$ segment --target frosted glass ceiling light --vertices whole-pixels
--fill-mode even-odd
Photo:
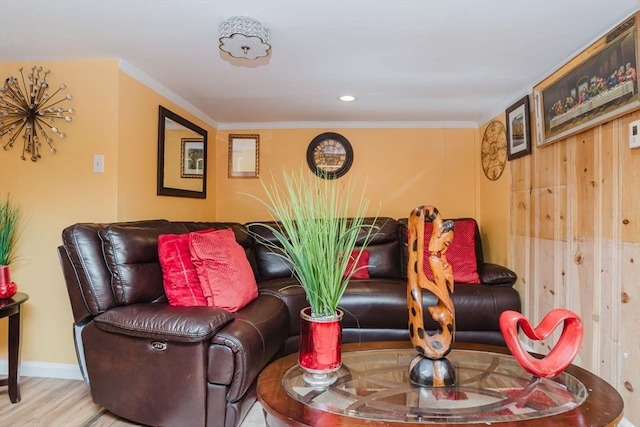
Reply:
[[[257,20],[252,18],[240,16],[236,16],[228,19],[220,24],[219,29],[220,37],[219,39],[220,43],[219,48],[233,57],[254,60],[260,57],[268,56],[271,48],[270,41],[270,32]]]

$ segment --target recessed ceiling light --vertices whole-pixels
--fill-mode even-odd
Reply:
[[[340,100],[346,102],[350,102],[355,100],[356,98],[354,96],[350,95],[343,95],[339,97]]]

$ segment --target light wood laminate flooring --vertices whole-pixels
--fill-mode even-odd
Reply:
[[[21,401],[12,405],[8,395],[8,387],[0,387],[0,427],[102,427],[140,426],[140,425],[118,417],[112,414],[93,402],[88,388],[83,381],[75,380],[29,377],[21,377],[20,391],[21,395]],[[260,405],[256,403],[242,424],[241,427],[259,427],[265,425]]]

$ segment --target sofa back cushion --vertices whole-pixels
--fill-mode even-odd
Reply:
[[[76,322],[83,323],[90,318],[116,306],[144,302],[166,302],[158,253],[158,236],[162,234],[180,234],[212,228],[232,228],[237,240],[247,253],[249,261],[255,266],[255,260],[252,253],[253,241],[247,234],[244,226],[237,223],[203,222],[173,222],[162,219],[107,224],[91,223],[78,223],[65,228],[62,233],[62,245],[59,252]]]
[[[375,234],[367,247],[369,254],[369,267],[368,271],[371,278],[388,277],[398,277],[401,272],[401,263],[400,244],[397,221],[391,218],[384,217],[376,219],[367,217],[364,224],[376,226]],[[268,228],[257,224],[248,224],[247,226],[251,233],[255,233],[258,237],[254,238],[254,252],[257,265],[257,275],[258,281],[264,281],[292,277],[292,270],[289,264],[274,253],[272,249],[260,241],[265,241],[279,246],[276,238]],[[364,229],[360,231],[356,245],[362,244],[368,231]],[[264,224],[275,227],[279,224],[275,222],[265,222]]]
[[[116,305],[115,298],[111,288],[111,275],[105,264],[101,241],[99,237],[99,231],[103,225],[94,223],[78,223],[65,228],[62,232],[62,241],[61,262],[68,267],[65,272],[65,280],[72,304],[75,321],[80,323]]]
[[[369,276],[372,278],[396,278],[400,276],[401,272],[401,246],[400,237],[398,233],[398,224],[396,220],[388,217],[382,217],[376,219],[374,224],[371,219],[367,219],[367,224],[372,224],[376,227],[375,234],[367,247],[369,254]],[[359,241],[362,241],[365,237],[365,231],[361,231]]]
[[[187,230],[181,223],[168,222],[164,224],[138,222],[136,223],[116,223],[108,225],[100,229],[99,235],[102,242],[105,260],[107,267],[111,273],[111,284],[117,305],[124,305],[153,302],[164,296],[163,278],[158,253],[158,237],[163,234],[184,234]]]

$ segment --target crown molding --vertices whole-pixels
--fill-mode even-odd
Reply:
[[[364,121],[360,122],[265,122],[243,123],[218,123],[217,129],[222,130],[239,130],[262,129],[315,129],[358,128],[399,129],[408,128],[412,129],[419,128],[470,128],[477,129],[479,125],[475,122],[464,121],[458,122],[445,122],[441,121],[437,122],[426,121],[422,122],[407,122],[385,121],[369,122]]]
[[[119,59],[119,69],[126,74],[155,91],[161,95],[198,118],[212,127],[217,129],[220,125],[204,113],[170,90],[148,75],[124,60]]]

